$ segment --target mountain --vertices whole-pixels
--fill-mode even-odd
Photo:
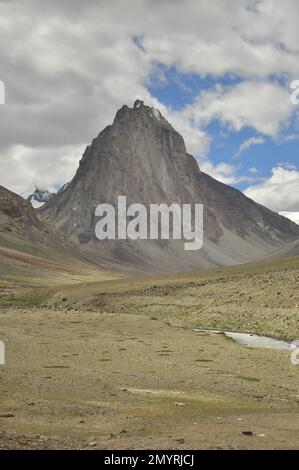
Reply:
[[[44,286],[48,289],[52,285],[63,285],[72,283],[111,279],[118,275],[99,268],[86,260],[70,242],[66,239],[64,235],[48,222],[41,219],[29,202],[16,194],[0,186],[0,278],[1,290],[0,301],[5,303],[11,296],[11,288],[15,285],[30,299],[40,298],[38,286]]]
[[[299,256],[299,237],[298,239],[290,243],[289,243],[274,251],[268,255],[268,259],[277,259],[290,257]]]
[[[279,214],[291,220],[295,223],[299,225],[299,212],[280,212]]]
[[[67,238],[73,242],[95,262],[119,269],[150,272],[183,271],[219,265],[228,265],[248,261],[262,256],[299,237],[299,227],[289,220],[254,202],[235,189],[220,183],[200,170],[194,157],[187,153],[183,138],[161,114],[158,110],[151,108],[138,99],[132,108],[124,106],[117,112],[113,124],[105,128],[86,149],[74,178],[64,190],[56,195],[40,209],[41,213],[63,231]],[[203,249],[196,251],[184,251],[184,240],[109,240],[99,241],[95,235],[95,227],[98,220],[95,216],[95,207],[101,203],[108,203],[116,207],[118,195],[126,195],[128,204],[141,203],[147,207],[151,203],[204,204],[204,238]]]
[[[72,245],[61,232],[57,230],[54,226],[39,216],[30,203],[18,195],[1,186],[0,187],[0,240],[1,254],[7,253],[12,255],[11,250],[16,250],[20,253],[26,253],[31,255],[42,256],[51,259],[60,261],[67,258],[71,262],[78,260],[78,256]]]
[[[34,239],[38,236],[42,237],[42,234],[45,230],[44,224],[40,219],[37,214],[29,203],[21,197],[5,188],[0,186],[0,235],[8,234],[28,237]]]
[[[49,201],[53,197],[55,193],[50,192],[46,190],[41,190],[37,188],[36,188],[33,194],[30,195],[27,199],[32,205],[34,208],[38,208],[42,206]]]

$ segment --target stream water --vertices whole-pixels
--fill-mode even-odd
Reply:
[[[206,329],[202,329],[195,329],[192,331],[198,332],[202,332],[214,334],[223,334],[227,337],[232,339],[238,343],[246,347],[258,348],[277,349],[282,349],[292,351],[293,347],[291,342],[284,340],[272,338],[270,337],[247,333],[232,332],[219,330]]]

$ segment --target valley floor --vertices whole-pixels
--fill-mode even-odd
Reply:
[[[299,375],[290,361],[289,352],[247,349],[220,335],[204,334],[173,327],[147,317],[122,314],[73,313],[68,311],[56,312],[46,310],[10,310],[1,313],[1,331],[7,346],[7,364],[1,367],[0,446],[27,448],[123,448],[297,448],[299,437]],[[242,435],[251,430],[252,436]]]
[[[248,331],[298,339],[298,294],[295,288],[298,278],[298,258],[264,266],[258,264],[155,279],[126,279],[55,287],[50,290],[45,287],[18,286],[12,282],[2,285],[2,306],[0,310],[0,338],[6,346],[6,364],[0,366],[0,448],[52,448],[127,449],[293,449],[299,446],[299,367],[291,364],[289,352],[282,350],[248,349],[219,334],[193,332],[191,327],[198,326]]]

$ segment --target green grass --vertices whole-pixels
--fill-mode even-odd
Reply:
[[[299,294],[297,289],[299,276],[299,257],[270,261],[263,261],[230,267],[213,269],[203,271],[145,278],[125,279],[65,287],[57,292],[50,300],[50,305],[61,306],[63,297],[67,297],[69,306],[82,310],[89,309],[96,312],[121,313],[140,315],[146,315],[153,319],[158,319],[175,326],[191,328],[197,327],[249,332],[293,339],[299,337],[299,316],[298,312]]]

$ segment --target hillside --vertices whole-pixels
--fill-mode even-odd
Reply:
[[[194,158],[186,152],[183,138],[159,112],[137,100],[132,108],[124,106],[118,111],[112,125],[105,128],[85,151],[75,176],[69,184],[40,209],[41,213],[58,228],[92,260],[103,265],[126,271],[159,272],[185,271],[220,265],[228,265],[253,260],[299,237],[299,227],[289,220],[257,204],[238,191],[215,180],[200,170]],[[108,203],[116,207],[118,195],[127,196],[127,205],[138,203],[147,207],[151,204],[204,204],[204,244],[201,250],[188,252],[184,250],[184,242],[180,240],[98,240],[95,235],[95,227],[98,219],[95,215],[95,207],[101,203]]]
[[[71,282],[82,281],[87,278],[93,280],[106,278],[110,279],[116,276],[104,270],[96,267],[86,260],[65,237],[62,233],[51,224],[40,217],[29,202],[16,194],[0,186],[0,280],[5,281],[4,288],[8,280],[18,282],[25,286],[29,281],[42,285]],[[5,291],[1,293],[6,296]]]

